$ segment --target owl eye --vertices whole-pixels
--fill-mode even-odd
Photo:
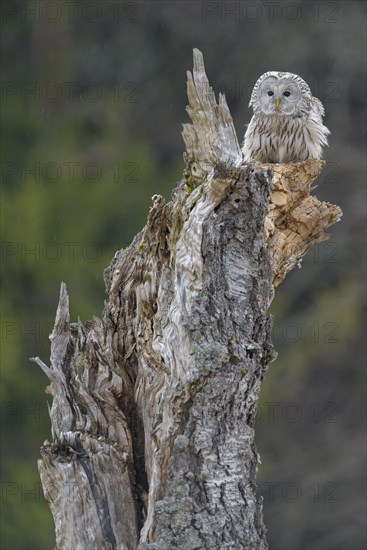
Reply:
[[[273,96],[274,94],[274,92],[272,91],[268,91],[268,96]]]
[[[283,95],[286,97],[289,97],[290,96],[290,92],[289,91],[285,91]]]

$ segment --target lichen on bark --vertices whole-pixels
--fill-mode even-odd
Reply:
[[[261,501],[256,489],[256,472],[259,461],[254,439],[256,409],[263,375],[276,354],[270,341],[271,320],[267,312],[276,287],[312,245],[327,237],[324,230],[341,216],[339,208],[309,196],[312,182],[322,169],[321,160],[289,165],[242,164],[240,149],[225,97],[220,94],[218,104],[208,81],[201,53],[194,49],[194,71],[188,74],[189,124],[184,125],[183,134],[186,147],[184,176],[169,203],[156,195],[145,226],[128,248],[118,251],[104,274],[108,297],[102,317],[86,323],[70,323],[67,290],[63,283],[54,330],[51,336],[51,367],[35,358],[50,380],[53,403],[50,411],[53,441],[43,444],[39,466],[44,492],[55,518],[57,548],[82,548],[160,550],[179,548],[185,550],[223,548],[267,548]]]

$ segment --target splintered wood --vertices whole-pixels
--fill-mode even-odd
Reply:
[[[117,252],[105,273],[107,298],[102,316],[83,323],[70,323],[68,294],[63,283],[51,343],[50,367],[37,357],[33,359],[50,379],[52,442],[45,441],[38,464],[44,492],[54,516],[57,549],[86,548],[137,550],[244,548],[268,549],[260,499],[255,485],[259,458],[255,444],[256,409],[264,373],[276,356],[271,343],[271,319],[267,312],[275,288],[311,247],[328,237],[324,230],[341,217],[341,210],[310,195],[311,186],[325,163],[313,160],[287,165],[264,165],[254,162],[244,164],[229,110],[223,95],[217,101],[206,76],[202,54],[194,49],[194,71],[188,74],[188,112],[192,122],[184,126],[183,135],[186,146],[184,176],[174,190],[171,203],[156,195],[145,226],[128,247]]]
[[[310,159],[301,163],[281,164],[274,164],[273,186],[269,204],[269,210],[264,224],[266,238],[271,259],[273,274],[273,287],[276,288],[283,280],[288,272],[301,263],[302,258],[310,248],[329,237],[325,230],[331,225],[339,221],[342,215],[341,209],[337,206],[326,202],[322,202],[310,194],[312,184],[320,174],[326,162],[320,160]]]

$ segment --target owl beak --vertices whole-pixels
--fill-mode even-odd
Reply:
[[[279,108],[281,104],[281,99],[275,99],[275,105],[276,109],[280,109]]]

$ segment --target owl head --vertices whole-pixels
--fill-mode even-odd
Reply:
[[[249,105],[253,108],[255,114],[259,114],[279,116],[301,116],[309,111],[312,95],[309,87],[303,79],[296,75],[291,73],[273,71],[264,73],[257,81],[253,89]]]

